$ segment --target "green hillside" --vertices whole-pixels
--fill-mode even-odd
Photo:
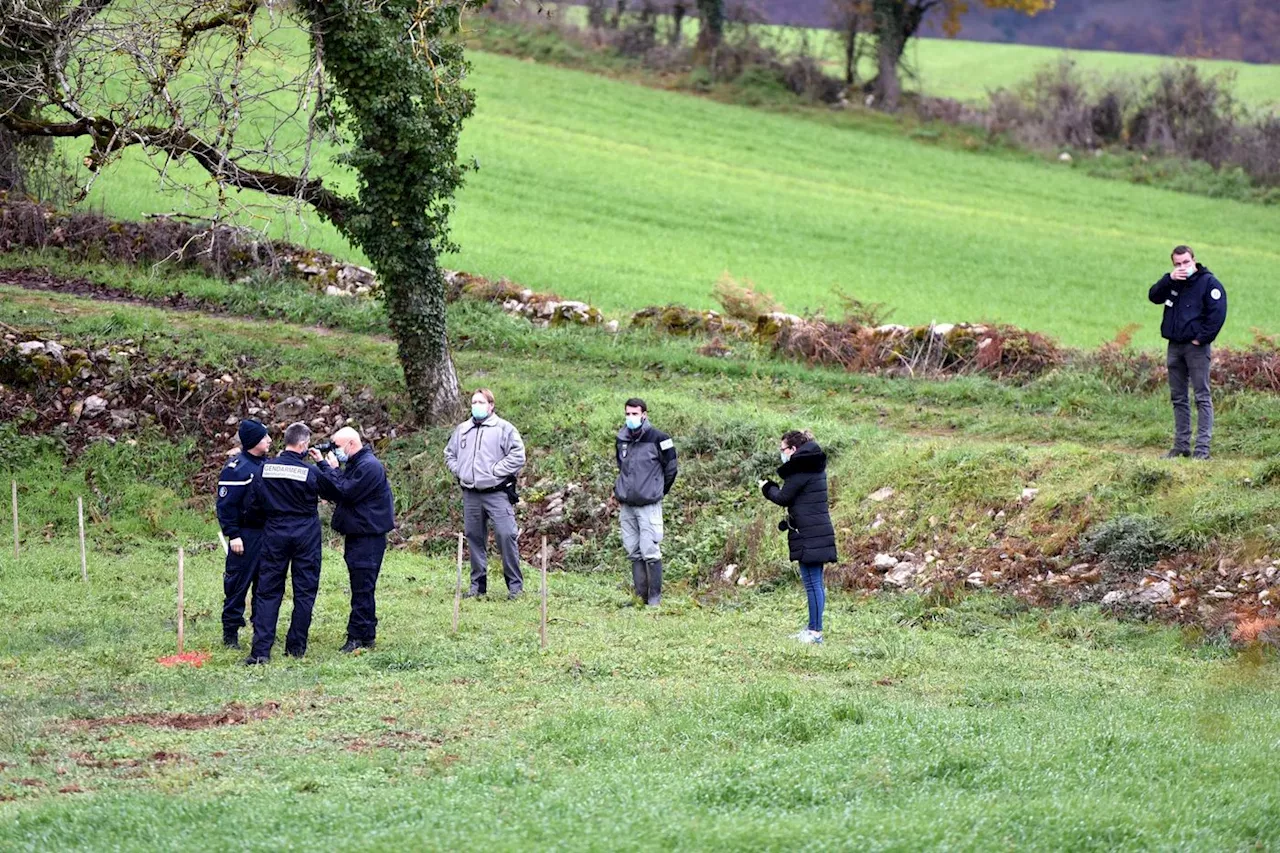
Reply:
[[[405,546],[389,554],[379,584],[379,648],[357,656],[340,655],[350,594],[338,542],[328,540],[308,656],[246,671],[237,653],[220,649],[221,562],[209,499],[224,447],[208,440],[207,385],[228,369],[235,388],[353,398],[361,385],[393,412],[406,408],[392,343],[371,331],[365,305],[298,292],[85,264],[58,270],[125,289],[150,306],[0,285],[0,322],[16,340],[61,340],[101,352],[135,381],[173,388],[163,364],[186,364],[183,427],[137,429],[68,453],[84,425],[30,435],[21,419],[0,423],[0,483],[19,483],[22,556],[0,548],[0,849],[121,849],[792,849],[799,847],[1127,850],[1159,848],[1270,849],[1280,842],[1280,794],[1270,784],[1280,717],[1274,649],[1235,650],[1226,635],[1280,580],[1252,582],[1279,552],[1274,394],[1223,394],[1215,463],[1155,461],[1168,436],[1165,392],[1116,390],[1099,374],[1062,370],[1020,387],[974,377],[935,381],[853,376],[745,352],[731,360],[698,355],[697,342],[566,327],[540,330],[489,305],[457,303],[450,310],[462,383],[490,385],[530,449],[519,515],[526,558],[552,533],[549,649],[538,649],[538,601],[467,600],[451,633],[458,496],[440,458],[446,429],[407,430],[378,446],[394,483]],[[611,489],[620,401],[642,392],[681,448],[681,475],[666,502],[668,583],[658,614],[630,606],[616,519],[599,508]],[[771,506],[755,495],[754,478],[777,466],[776,435],[795,425],[812,426],[832,455],[831,481],[842,562],[830,570],[825,644],[806,648],[787,638],[803,619],[803,599]],[[1211,608],[1203,626],[1142,624],[1156,610],[1137,602],[1122,621],[1097,603],[1112,587],[1142,596],[1144,568],[1078,565],[1073,540],[1087,524],[1120,515],[1145,519],[1193,553],[1159,564],[1178,568],[1178,593]],[[869,564],[875,550],[937,554],[930,589],[894,591]],[[202,668],[165,669],[155,659],[174,651],[176,546],[185,546],[186,648],[213,653]],[[59,392],[24,373],[6,341],[4,403],[16,388]],[[85,500],[88,584],[80,576],[75,499]],[[210,314],[164,308],[177,291],[206,297]],[[565,498],[568,527],[548,509],[551,494]],[[1179,621],[1195,613],[1167,603],[1158,618]],[[749,584],[723,580],[730,560]],[[882,503],[867,497],[888,484],[895,493]],[[991,590],[963,581],[975,570]]]
[[[463,250],[450,264],[594,303],[615,312],[671,301],[711,307],[710,287],[724,271],[753,281],[795,311],[837,305],[836,288],[892,307],[894,322],[996,320],[1050,332],[1070,344],[1093,345],[1109,339],[1125,324],[1140,323],[1139,344],[1156,344],[1158,314],[1146,301],[1146,288],[1166,268],[1168,251],[1176,242],[1189,241],[1231,290],[1233,316],[1222,338],[1237,343],[1250,340],[1252,327],[1280,331],[1280,291],[1268,286],[1280,257],[1280,209],[1215,200],[1084,177],[1056,164],[943,150],[902,138],[796,117],[768,114],[492,55],[476,54],[473,80],[480,106],[463,135],[463,150],[481,165],[458,199],[455,234]],[[173,209],[174,201],[156,192],[151,174],[135,159],[101,177],[89,202],[124,218]],[[281,215],[275,229],[341,254],[351,254],[328,226],[313,225],[306,234]]]

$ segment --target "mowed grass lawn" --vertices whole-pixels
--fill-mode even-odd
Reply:
[[[908,323],[995,320],[1049,332],[1070,344],[1097,345],[1131,322],[1143,325],[1137,342],[1156,346],[1160,311],[1146,302],[1146,289],[1168,266],[1168,252],[1176,242],[1190,242],[1230,289],[1233,312],[1222,341],[1246,343],[1255,328],[1273,332],[1280,328],[1280,292],[1271,285],[1280,259],[1280,209],[1221,201],[1080,176],[1064,166],[1017,158],[965,153],[804,117],[774,115],[491,55],[474,54],[478,107],[463,136],[462,151],[481,165],[458,198],[454,232],[462,248],[451,265],[594,303],[613,313],[672,301],[710,308],[712,284],[726,271],[775,295],[790,311],[839,307],[835,289],[891,306],[893,321]],[[159,194],[150,172],[132,158],[100,180],[90,201],[121,217],[174,209],[176,199]],[[303,239],[340,254],[352,253],[329,227],[315,225]]]
[[[167,549],[90,554],[90,584],[82,584],[72,542],[35,543],[17,567],[5,556],[0,588],[6,605],[0,645],[0,847],[12,850],[109,849],[737,849],[1269,849],[1280,843],[1280,792],[1272,782],[1280,728],[1276,668],[1187,640],[1178,630],[1116,623],[1093,612],[1028,611],[986,594],[943,608],[910,596],[864,599],[832,596],[826,646],[803,647],[785,637],[799,626],[803,597],[797,587],[698,602],[676,585],[658,615],[627,606],[621,574],[551,575],[549,650],[538,650],[536,599],[465,601],[457,637],[449,629],[454,572],[451,561],[394,553],[380,583],[380,647],[357,657],[340,656],[348,595],[340,555],[327,550],[309,656],[250,670],[238,665],[241,655],[218,649],[221,560],[209,545],[187,559],[188,648],[213,650],[213,660],[200,669],[164,669],[153,660],[174,648],[174,565]],[[258,720],[189,731],[122,715],[222,712],[231,702],[266,710]]]

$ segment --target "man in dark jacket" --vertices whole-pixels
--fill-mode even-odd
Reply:
[[[376,586],[386,546],[386,534],[394,528],[394,500],[384,467],[369,448],[364,446],[358,431],[345,426],[332,435],[333,450],[317,468],[320,496],[335,503],[332,528],[345,536],[344,557],[349,571],[351,604],[346,643],[340,651],[348,653],[375,645],[377,623],[375,597]],[[310,453],[315,461],[321,462],[321,453],[313,448]]]
[[[781,487],[767,480],[760,480],[758,484],[765,498],[787,509],[786,519],[779,524],[779,530],[787,530],[790,559],[798,563],[808,602],[809,617],[808,628],[795,636],[803,643],[821,643],[823,639],[823,613],[825,608],[824,565],[837,561],[835,531],[830,517],[826,470],[827,456],[808,431],[792,430],[783,435],[779,446],[783,463],[776,471],[784,479]]]
[[[1192,457],[1191,413],[1188,398],[1188,386],[1194,394],[1197,408],[1197,426],[1193,458],[1209,460],[1214,414],[1210,385],[1211,345],[1223,326],[1227,315],[1227,295],[1224,287],[1208,269],[1197,262],[1190,246],[1178,245],[1172,252],[1173,269],[1149,289],[1150,302],[1164,305],[1161,334],[1168,341],[1167,364],[1174,419],[1174,439],[1172,448],[1163,458]]]
[[[255,420],[243,420],[237,429],[242,451],[227,462],[220,475],[217,490],[216,514],[227,543],[224,577],[224,603],[222,617],[224,646],[239,649],[238,631],[245,625],[244,614],[247,595],[256,584],[262,540],[263,520],[257,515],[249,512],[248,499],[251,483],[260,476],[265,457],[270,448],[271,440],[266,427]]]
[[[319,481],[314,467],[306,463],[311,432],[306,423],[290,424],[284,432],[285,451],[264,464],[261,476],[255,479],[250,488],[250,509],[262,513],[265,523],[257,586],[254,593],[252,621],[254,630],[252,651],[244,663],[250,665],[268,663],[275,642],[278,616],[283,597],[286,573],[292,571],[293,611],[286,639],[285,654],[301,658],[306,652],[313,607],[317,593],[321,568],[321,528],[318,512]]]
[[[615,497],[619,503],[622,541],[632,564],[634,586],[637,596],[650,607],[660,606],[663,568],[660,544],[663,538],[662,500],[670,490],[677,476],[677,455],[672,438],[649,423],[646,403],[640,398],[630,398],[624,405],[624,425],[617,434],[615,452],[619,472],[615,485]]]

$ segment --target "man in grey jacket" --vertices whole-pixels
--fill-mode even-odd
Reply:
[[[522,593],[523,583],[520,567],[514,504],[516,500],[515,482],[527,459],[521,436],[514,426],[494,414],[494,396],[488,388],[480,388],[471,397],[472,417],[455,429],[445,449],[446,466],[459,482],[463,493],[464,530],[469,546],[472,572],[467,598],[487,594],[487,527],[492,523],[495,540],[501,555],[509,599],[515,599]]]
[[[663,568],[660,546],[663,536],[662,500],[670,490],[677,476],[677,456],[673,440],[649,423],[646,403],[640,398],[630,398],[624,405],[625,424],[616,436],[616,458],[619,470],[615,486],[615,498],[619,501],[621,532],[624,546],[632,563],[633,581],[637,596],[651,608],[660,605]]]

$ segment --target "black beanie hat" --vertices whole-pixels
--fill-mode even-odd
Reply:
[[[261,422],[246,419],[241,421],[238,430],[238,434],[242,448],[246,452],[256,446],[268,433],[267,428]]]

